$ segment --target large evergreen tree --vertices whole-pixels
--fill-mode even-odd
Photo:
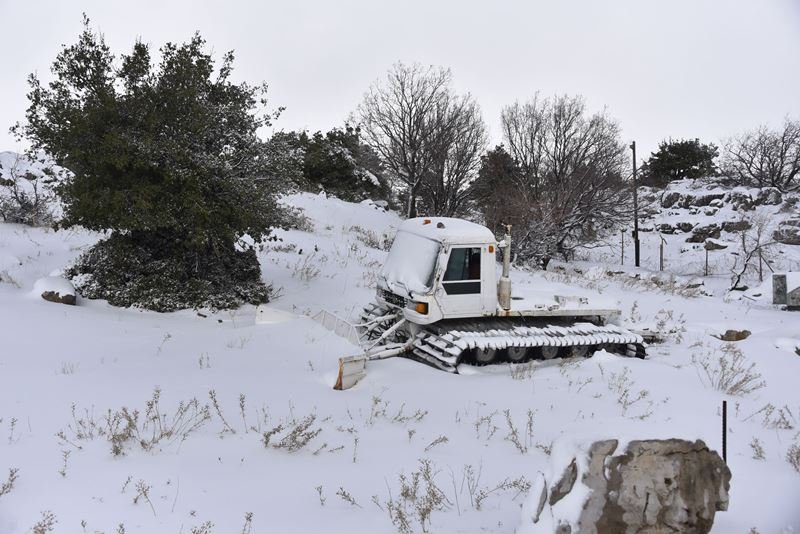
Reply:
[[[163,310],[187,306],[234,306],[242,302],[262,302],[268,298],[254,251],[240,240],[246,234],[256,242],[266,237],[281,215],[275,199],[281,183],[274,175],[275,150],[256,133],[278,115],[266,111],[266,85],[232,84],[233,53],[225,53],[218,69],[199,34],[183,45],[165,44],[158,65],[153,63],[148,45],[137,41],[130,54],[115,59],[101,34],[91,31],[87,17],[77,44],[63,47],[52,66],[53,80],[46,85],[35,75],[29,76],[27,122],[16,127],[16,133],[29,139],[35,150],[42,149],[75,174],[58,189],[66,211],[61,225],[111,232],[109,238],[95,246],[72,271],[83,275],[85,296],[105,298],[119,305],[137,304]]]
[[[648,161],[643,164],[641,171],[642,177],[640,184],[663,188],[671,181],[683,179],[693,179],[718,175],[718,171],[714,159],[719,155],[718,148],[713,144],[702,144],[698,139],[690,140],[670,140],[661,141],[658,151],[652,153]]]

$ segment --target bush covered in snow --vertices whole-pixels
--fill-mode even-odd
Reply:
[[[258,304],[268,302],[269,288],[262,281],[259,263],[254,250],[237,250],[233,248],[221,251],[216,255],[195,255],[191,250],[177,255],[175,244],[165,241],[158,247],[154,247],[149,237],[147,245],[129,235],[114,234],[93,247],[78,259],[66,272],[82,296],[93,299],[106,299],[110,304],[120,306],[138,306],[162,312],[186,308],[206,307],[216,309],[234,308],[246,303]]]

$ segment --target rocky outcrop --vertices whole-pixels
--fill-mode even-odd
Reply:
[[[661,202],[662,208],[686,208],[709,206],[713,202],[718,200],[721,201],[726,197],[726,193],[718,191],[714,192],[682,193],[675,191],[667,191],[662,195]]]
[[[630,534],[670,532],[689,534],[706,534],[711,530],[716,512],[727,510],[731,472],[717,453],[708,449],[704,442],[670,439],[631,441],[622,453],[612,456],[618,446],[617,440],[597,441],[589,447],[585,458],[575,459],[561,470],[551,485],[541,477],[534,484],[528,500],[523,508],[523,517],[518,533],[605,534]],[[581,511],[576,521],[575,505],[582,502]]]

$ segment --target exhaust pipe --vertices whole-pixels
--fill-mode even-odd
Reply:
[[[502,309],[508,311],[511,305],[511,281],[509,276],[511,252],[511,225],[506,225],[506,233],[504,237],[503,258],[502,274],[498,283],[498,302]]]

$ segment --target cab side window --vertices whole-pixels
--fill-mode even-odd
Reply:
[[[481,290],[480,285],[481,248],[452,248],[449,257],[443,280],[443,286],[446,293],[450,295],[469,294],[479,294]]]

